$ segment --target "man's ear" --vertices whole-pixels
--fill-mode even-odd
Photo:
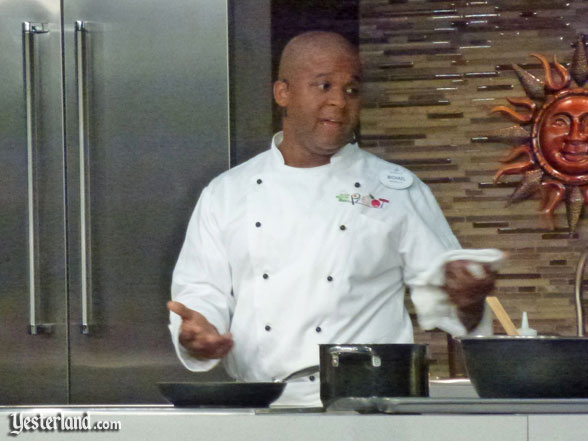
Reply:
[[[274,97],[276,102],[279,106],[284,108],[287,107],[288,102],[289,98],[289,90],[287,81],[283,80],[279,80],[274,83],[273,89]]]

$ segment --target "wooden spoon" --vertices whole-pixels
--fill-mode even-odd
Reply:
[[[486,301],[491,308],[495,315],[498,320],[509,336],[516,336],[520,334],[517,329],[504,309],[501,303],[497,297],[493,296],[486,297]]]

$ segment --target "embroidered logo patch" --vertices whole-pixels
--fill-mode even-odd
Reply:
[[[364,205],[373,208],[381,208],[387,203],[389,203],[389,200],[382,198],[377,198],[370,194],[362,196],[362,195],[358,193],[350,194],[343,193],[336,196],[340,202],[347,202],[353,205]]]

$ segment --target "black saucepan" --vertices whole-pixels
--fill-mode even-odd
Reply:
[[[302,377],[319,371],[319,366],[311,366],[295,372],[283,379],[275,382],[166,382],[158,383],[160,391],[166,399],[176,406],[189,407],[262,408],[266,407],[279,398],[289,380]]]
[[[367,345],[347,344],[343,345],[323,344],[320,348],[320,377],[321,383],[320,396],[324,406],[328,407],[333,402],[341,398],[390,397],[425,397],[429,395],[428,383],[429,369],[429,361],[427,357],[427,347],[423,344],[371,344]]]

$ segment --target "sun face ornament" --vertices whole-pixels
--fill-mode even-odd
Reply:
[[[588,201],[588,90],[583,87],[588,79],[588,60],[583,34],[578,39],[571,66],[569,70],[554,58],[553,66],[541,54],[530,54],[539,60],[545,72],[545,79],[541,80],[515,64],[513,67],[528,97],[507,99],[516,109],[505,106],[494,107],[491,111],[504,114],[520,125],[503,130],[496,138],[517,142],[506,157],[500,161],[504,163],[494,177],[494,183],[498,183],[504,175],[520,174],[524,177],[509,199],[509,203],[516,203],[540,192],[542,211],[551,229],[555,227],[553,217],[555,209],[565,200],[569,230],[574,232],[584,206]],[[531,125],[530,132],[522,127]],[[523,113],[518,112],[517,108],[523,109]]]

